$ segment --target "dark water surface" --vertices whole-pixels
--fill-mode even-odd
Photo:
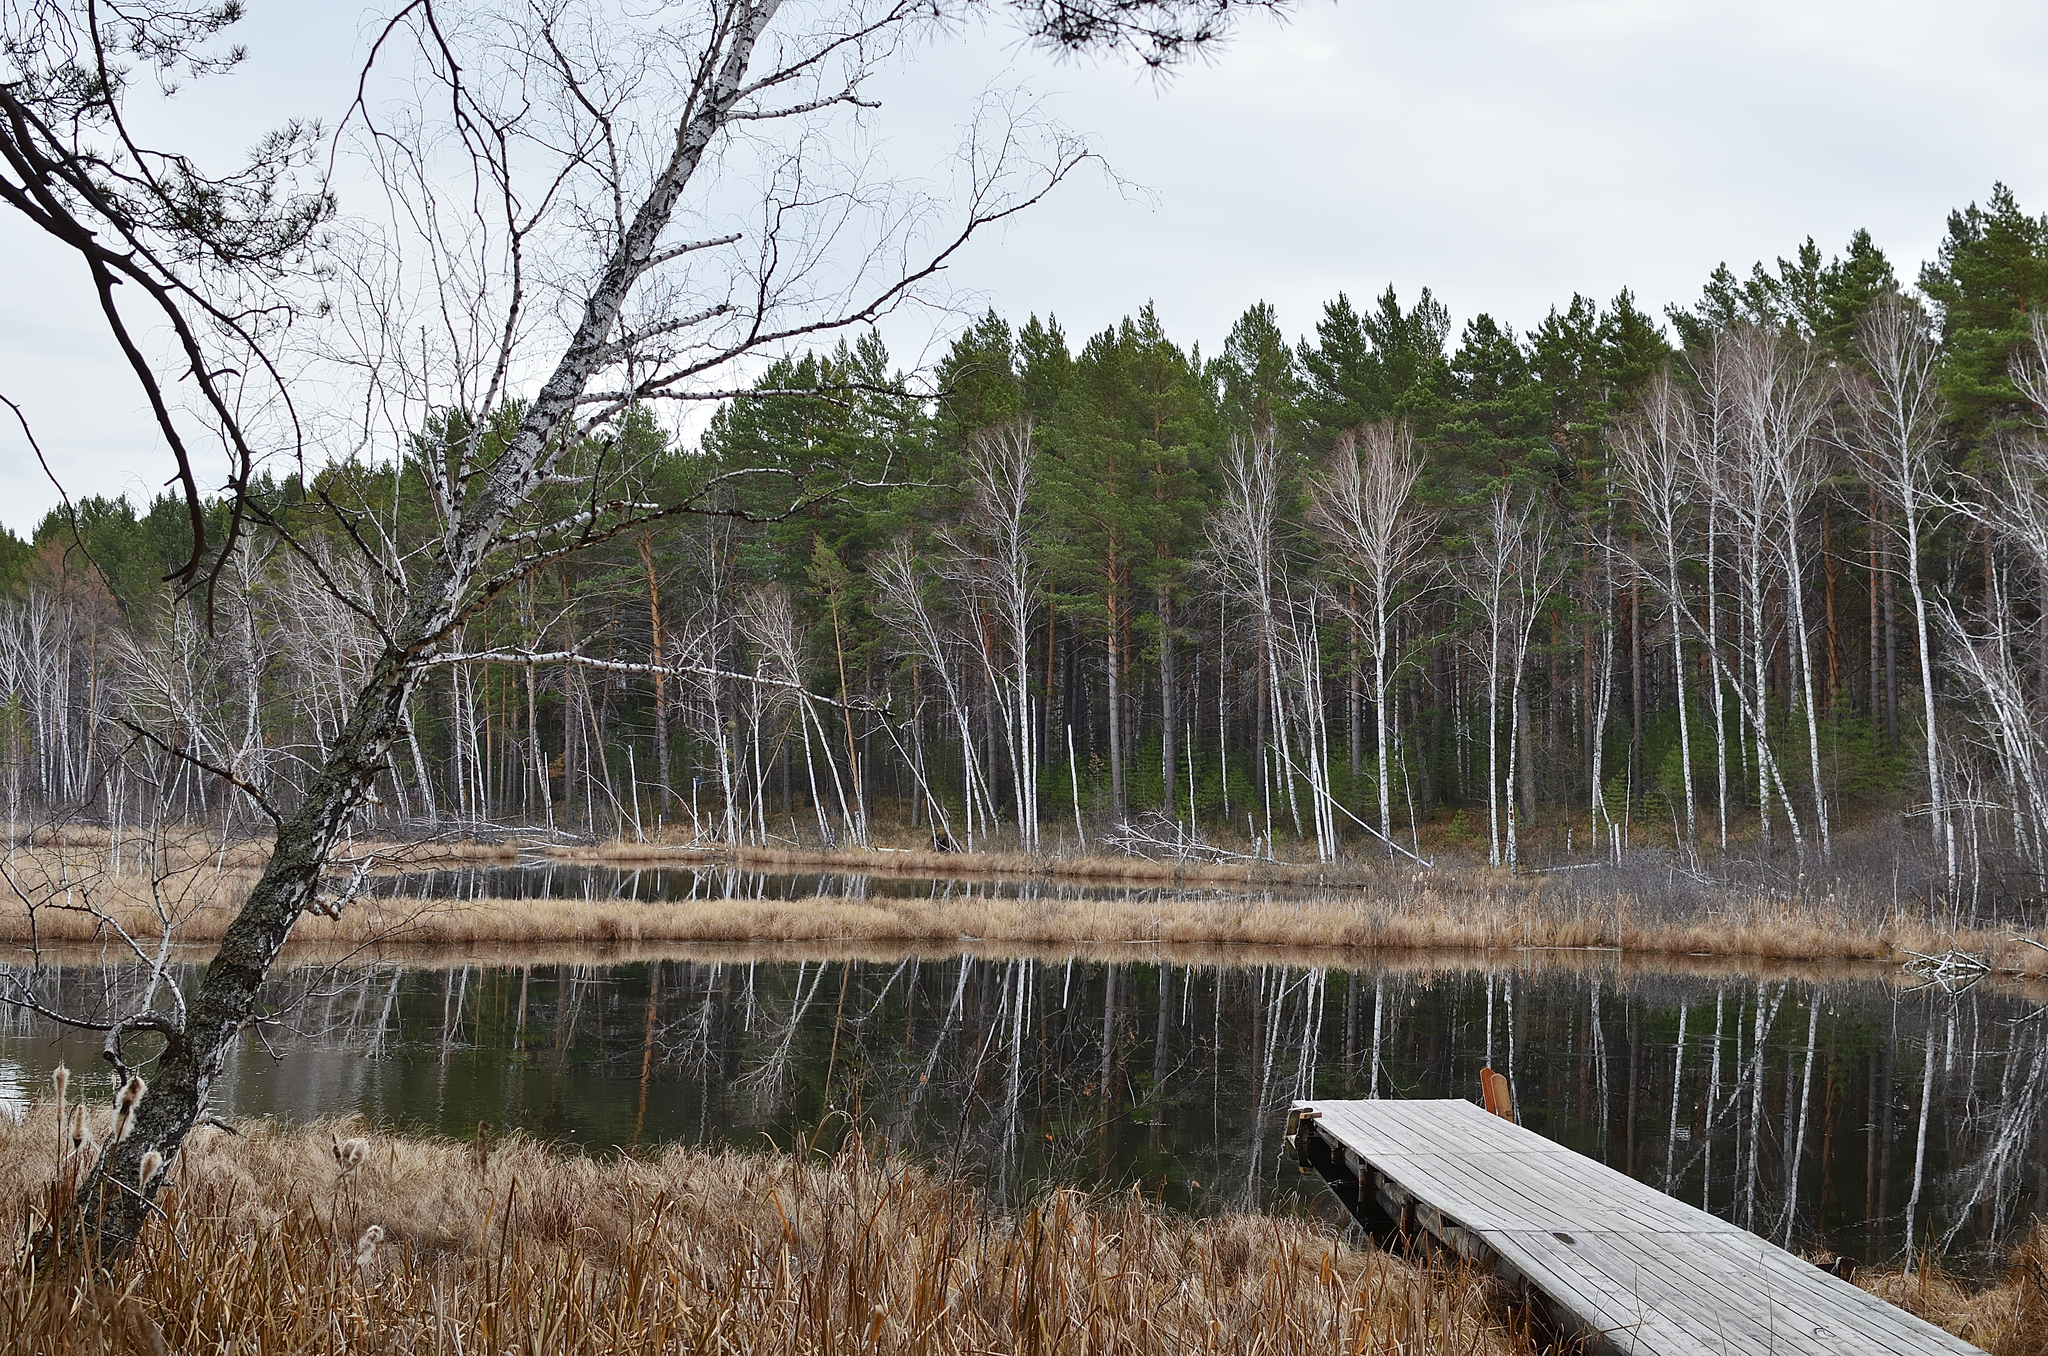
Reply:
[[[1266,1203],[1315,1188],[1284,1155],[1281,1134],[1292,1097],[1476,1097],[1481,1066],[1508,1072],[1527,1126],[1783,1243],[1828,1246],[1874,1263],[1931,1244],[1964,1269],[1978,1269],[2048,1201],[2048,1014],[2013,989],[1901,993],[1880,979],[1719,978],[1585,966],[1324,969],[913,956],[898,961],[794,962],[705,958],[611,965],[382,965],[282,977],[274,992],[290,1023],[238,1045],[215,1099],[227,1116],[361,1113],[377,1124],[469,1135],[480,1121],[594,1147],[670,1142],[789,1146],[819,1130],[830,1144],[848,1116],[910,1153],[970,1170],[1011,1201],[1054,1183],[1142,1188],[1197,1212]],[[65,1035],[15,1012],[0,1027],[0,1109],[19,1102],[59,1060],[97,1069],[97,1038]],[[135,972],[73,967],[37,979],[48,1000],[92,1011]]]

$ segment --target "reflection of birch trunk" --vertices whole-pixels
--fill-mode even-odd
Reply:
[[[1376,1100],[1379,1095],[1378,1089],[1382,1048],[1385,980],[1383,974],[1375,976],[1372,1038],[1369,1055],[1370,1070],[1368,1097]]]
[[[1106,1127],[1107,1112],[1114,1106],[1112,1087],[1113,1064],[1115,1049],[1115,1027],[1118,966],[1112,963],[1104,966],[1104,1001],[1098,1088],[1105,1114],[1104,1122]]]
[[[1164,1094],[1164,1087],[1168,1074],[1170,1051],[1169,1025],[1173,989],[1171,968],[1163,964],[1157,968],[1157,1009],[1155,1021],[1152,1085],[1151,1094],[1153,1106],[1152,1123],[1156,1130],[1164,1125],[1166,1100]]]
[[[1255,1200],[1263,1155],[1263,1127],[1269,1099],[1287,986],[1284,971],[1273,976],[1268,993],[1264,995],[1266,1003],[1264,1039],[1261,1044],[1261,1068],[1259,1090],[1254,1103],[1250,1134],[1249,1164],[1245,1196],[1247,1204]]]
[[[999,1201],[1007,1201],[1009,1168],[1019,1136],[1018,1123],[1021,1093],[1023,1048],[1028,1027],[1032,961],[1024,958],[1016,962],[1015,995],[1009,1013],[1009,1034],[1010,1056],[1002,1124],[996,1196]]]
[[[1589,1046],[1596,1076],[1595,1087],[1598,1104],[1598,1125],[1600,1141],[1604,1156],[1608,1144],[1610,1127],[1609,1122],[1610,1095],[1608,1061],[1600,1004],[1601,981],[1596,975],[1590,985],[1588,1017],[1591,1038]]]
[[[1664,1190],[1669,1193],[1672,1187],[1680,1100],[1689,1003],[1681,1003],[1678,1030],[1674,1050],[1673,1088],[1667,1134],[1667,1150],[1664,1171]]]
[[[2004,1237],[2010,1228],[2022,1187],[2020,1176],[2027,1168],[2034,1135],[2048,1106],[2048,1031],[2037,1030],[2035,1043],[2026,1056],[2027,1068],[2014,1085],[2012,1063],[2021,1057],[2018,1049],[2011,1051],[2001,1089],[2001,1102],[1989,1111],[1997,1130],[1990,1143],[1962,1175],[1971,1183],[1969,1195],[1954,1206],[1951,1225],[1940,1237],[1940,1248],[1946,1250],[1960,1230],[1973,1218],[1988,1192],[1991,1198],[1990,1220],[1982,1232],[1993,1238]]]
[[[1754,1224],[1759,1173],[1766,1063],[1766,1037],[1774,1022],[1785,991],[1782,985],[1775,997],[1766,1002],[1767,987],[1759,982],[1748,1076],[1750,1095],[1746,1150],[1742,1194],[1742,1225],[1748,1229]]]
[[[382,1053],[387,1032],[392,1028],[392,1017],[395,1010],[400,986],[404,973],[403,967],[394,967],[390,984],[385,995],[384,1004],[367,1047],[368,1053],[373,1057]]]
[[[1493,1064],[1495,1004],[1495,977],[1490,970],[1485,976],[1486,996],[1485,1019],[1485,1067],[1491,1068]]]
[[[1785,1202],[1780,1230],[1781,1246],[1789,1249],[1796,1212],[1804,1146],[1806,1139],[1821,998],[1820,990],[1815,990],[1809,996],[1809,1023],[1800,1089],[1797,1123],[1785,1186]]]
[[[1711,1210],[1712,1176],[1712,1148],[1716,1133],[1716,1105],[1719,1093],[1724,1035],[1725,1001],[1725,987],[1716,987],[1715,1025],[1703,1123],[1703,1142],[1700,1154],[1703,1172],[1701,1209]]]
[[[682,1027],[681,1045],[673,1057],[676,1062],[700,1069],[710,1068],[715,1054],[715,1025],[723,968],[722,962],[714,961],[708,965],[704,991],[691,1017]]]
[[[1310,972],[1306,980],[1303,1007],[1303,1030],[1297,1068],[1295,1098],[1313,1098],[1315,1063],[1324,1007],[1325,971],[1318,969]]]
[[[1516,1090],[1514,1074],[1515,1062],[1515,1041],[1514,972],[1510,971],[1504,979],[1503,987],[1506,1045],[1506,1058],[1504,1071],[1509,1082],[1510,1102],[1516,1123],[1521,1123],[1522,1115],[1520,1095]]]
[[[739,1083],[766,1096],[778,1095],[787,1080],[795,1044],[804,1016],[815,997],[829,967],[824,961],[815,968],[808,992],[803,988],[807,963],[800,961],[790,1014],[775,1046],[762,1064],[742,1077]]]
[[[1914,1249],[1915,1232],[1924,1179],[1927,1133],[1932,1097],[1937,1039],[1933,1020],[1930,1016],[1925,1042],[1923,1078],[1916,1135],[1914,1164],[1909,1199],[1906,1207],[1905,1250],[1907,1275],[1913,1274],[1915,1266]]]
[[[972,958],[963,954],[959,959],[955,990],[943,1016],[921,1076],[911,1091],[908,1103],[909,1109],[914,1109],[923,1096],[936,1070],[949,1036],[962,1011],[964,996],[971,971],[975,964]]]

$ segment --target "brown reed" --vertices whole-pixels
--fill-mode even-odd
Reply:
[[[1896,962],[1955,949],[1971,952],[2008,975],[2048,975],[2048,945],[2020,940],[2005,928],[1945,928],[1920,910],[1890,909],[1828,893],[1795,897],[1724,890],[1667,896],[1653,884],[1585,891],[1547,879],[1469,866],[1434,871],[1381,865],[1366,872],[1363,884],[1278,891],[1252,884],[1208,898],[1113,899],[1000,897],[731,899],[662,903],[577,899],[358,897],[338,920],[307,915],[294,930],[293,945],[303,953],[371,945],[468,946],[499,944],[614,946],[728,943],[829,943],[841,945],[1156,946],[1276,947],[1319,951],[1609,948],[1640,956]],[[187,883],[176,936],[198,945],[219,939],[253,876],[231,868]],[[0,898],[0,940],[70,946],[107,940],[108,928],[89,911],[43,908],[32,921],[19,896]],[[134,935],[154,935],[162,892],[134,872],[90,878],[96,906]],[[755,863],[761,867],[855,868],[889,854],[843,854]],[[24,852],[13,869],[50,875],[58,865]],[[76,846],[63,869],[83,870]]]
[[[1914,1266],[1856,1275],[1859,1283],[1882,1298],[1981,1347],[1993,1356],[2048,1356],[2048,1222],[2036,1221],[2027,1236],[2011,1251],[2003,1279],[1991,1286],[1974,1286],[1941,1268],[1931,1257],[1914,1258]]]
[[[979,1190],[868,1150],[857,1138],[832,1157],[670,1150],[648,1158],[570,1156],[510,1135],[485,1159],[450,1141],[377,1136],[342,1190],[330,1145],[356,1127],[254,1125],[235,1138],[204,1130],[173,1169],[137,1255],[112,1282],[85,1272],[16,1270],[0,1290],[0,1349],[61,1355],[166,1351],[920,1353],[1298,1352],[1359,1351],[1499,1356],[1537,1351],[1524,1317],[1493,1281],[1345,1244],[1325,1222],[1297,1216],[1178,1217],[1129,1192],[1098,1197],[1055,1191],[1025,1211],[1000,1211]],[[45,1197],[50,1110],[38,1108],[23,1126],[0,1126],[0,1203],[19,1233],[34,1228]]]

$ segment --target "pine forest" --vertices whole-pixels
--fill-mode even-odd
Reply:
[[[899,371],[877,332],[776,359],[688,437],[643,404],[563,452],[540,508],[567,518],[601,479],[650,504],[709,503],[719,511],[667,516],[487,593],[414,692],[366,815],[400,831],[842,846],[925,839],[944,850],[1472,860],[1526,871],[1656,852],[1696,876],[1742,862],[1787,876],[1858,863],[1969,910],[2022,906],[2048,883],[2048,326],[2048,225],[2002,188],[1951,216],[1937,257],[1908,278],[1869,236],[1709,277],[1696,304],[1651,315],[1627,291],[1603,304],[1578,295],[1522,333],[1484,313],[1460,324],[1433,294],[1332,298],[1298,339],[1268,304],[1250,305],[1214,352],[1177,338],[1148,304],[1099,334],[1069,334],[1054,316],[987,314],[963,327],[934,372]],[[340,463],[256,484],[235,549],[199,580],[171,581],[193,540],[184,501],[77,500],[3,548],[0,745],[10,815],[260,826],[259,802],[286,806],[345,720],[387,620],[337,598],[399,598],[397,579],[450,519],[435,463],[479,435],[461,408],[409,433],[405,458]]]

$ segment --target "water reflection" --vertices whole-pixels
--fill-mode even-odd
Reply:
[[[1257,1204],[1314,1187],[1281,1152],[1285,1108],[1295,1096],[1475,1097],[1482,1065],[1505,1071],[1529,1127],[1784,1244],[1829,1246],[1872,1262],[1930,1244],[1968,1268],[2048,1203],[2048,1016],[2013,990],[1899,994],[1875,979],[1806,982],[1555,968],[1339,970],[910,956],[892,962],[683,959],[615,965],[378,966],[293,976],[276,988],[291,1028],[248,1039],[234,1054],[216,1101],[229,1116],[360,1111],[376,1123],[468,1134],[481,1121],[602,1147],[673,1141],[793,1145],[857,1122],[906,1150],[975,1173],[1012,1201],[1052,1183],[1132,1185],[1194,1211]],[[97,1047],[12,1014],[0,1039],[0,1068],[92,1067]],[[90,1010],[129,976],[83,967],[45,974],[46,997]]]

